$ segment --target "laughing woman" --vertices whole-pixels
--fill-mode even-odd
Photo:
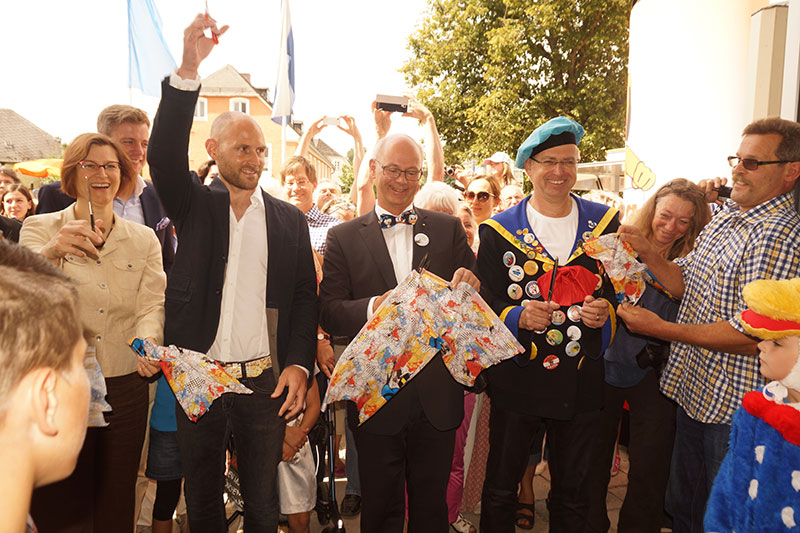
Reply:
[[[120,144],[101,134],[81,134],[66,148],[62,169],[62,191],[78,201],[62,211],[26,218],[20,236],[20,244],[40,253],[78,283],[81,317],[90,352],[94,352],[105,378],[112,413],[106,413],[107,427],[89,429],[74,473],[64,481],[35,491],[31,512],[41,532],[54,531],[132,531],[134,518],[134,490],[147,421],[148,385],[145,378],[158,372],[158,366],[141,361],[126,344],[131,337],[142,337],[160,344],[163,336],[165,275],[163,270],[159,243],[152,229],[114,216],[113,201],[120,186],[135,178],[134,167]]]

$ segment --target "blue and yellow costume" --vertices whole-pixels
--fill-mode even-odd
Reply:
[[[539,333],[518,328],[524,300],[545,300],[554,262],[532,232],[526,213],[528,199],[484,222],[480,229],[481,247],[478,256],[478,267],[483,286],[489,292],[490,303],[509,329],[526,348],[526,352],[489,370],[489,391],[494,405],[529,415],[560,419],[570,419],[577,413],[601,408],[604,370],[602,355],[612,339],[616,326],[616,316],[610,304],[610,318],[601,329],[586,327],[580,319],[578,310],[586,294],[615,303],[613,287],[603,275],[602,264],[584,253],[581,244],[587,239],[616,231],[619,226],[616,209],[582,199],[573,195],[579,214],[578,229],[568,263],[558,267],[554,300],[562,306],[555,313],[551,326]],[[591,289],[578,289],[581,284],[586,288],[586,273],[591,277]],[[544,276],[546,283],[539,281]]]

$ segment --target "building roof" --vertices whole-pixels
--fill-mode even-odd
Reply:
[[[260,92],[251,85],[246,77],[240,73],[231,65],[226,66],[208,76],[202,80],[200,96],[224,96],[257,97],[262,98],[271,109],[271,102],[264,98]]]
[[[60,157],[62,150],[61,142],[57,139],[10,109],[0,109],[0,162],[13,163],[35,159]]]
[[[318,139],[314,139],[313,143],[318,151],[328,159],[336,159],[334,158],[347,159],[343,156],[330,146],[320,139],[316,138]]]

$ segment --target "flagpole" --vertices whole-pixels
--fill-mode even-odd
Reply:
[[[286,135],[286,131],[287,117],[285,114],[282,119],[281,138],[281,169],[285,165]]]

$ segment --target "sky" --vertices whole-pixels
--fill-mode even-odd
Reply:
[[[141,107],[153,118],[159,100],[128,89],[127,0],[1,0],[0,18],[3,22],[3,81],[0,85],[0,108],[9,108],[66,143],[82,132],[95,131],[97,113],[109,104],[123,103]],[[295,118],[308,124],[325,115],[353,114],[367,146],[376,138],[370,105],[376,94],[397,94],[409,90],[399,69],[409,55],[406,42],[426,9],[427,0],[290,0],[295,50]],[[221,24],[231,27],[199,69],[203,77],[231,63],[241,73],[250,73],[253,86],[274,89],[280,43],[280,0],[208,0],[209,13]],[[206,5],[202,0],[154,0],[162,20],[164,36],[176,63],[180,64],[183,30]],[[319,136],[343,155],[352,147],[351,137],[329,126]],[[420,139],[423,133],[415,120],[394,115],[392,131],[401,131]]]

